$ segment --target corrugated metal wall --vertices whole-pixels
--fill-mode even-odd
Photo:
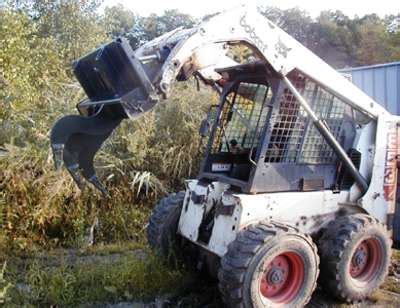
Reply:
[[[349,73],[352,77],[352,81],[366,93],[370,96],[377,102],[384,106],[387,110],[393,114],[400,115],[400,61],[391,63],[369,66],[359,67],[339,70],[340,72]]]

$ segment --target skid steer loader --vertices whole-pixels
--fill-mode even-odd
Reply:
[[[399,156],[399,128],[400,118],[392,115],[310,51],[254,9],[239,7],[211,17],[192,29],[177,29],[142,45],[134,51],[125,38],[119,38],[76,61],[74,65],[74,73],[89,97],[77,106],[80,115],[65,116],[56,123],[50,136],[56,166],[65,165],[80,187],[85,179],[107,195],[93,168],[93,158],[103,142],[123,119],[136,119],[169,95],[172,84],[195,76],[220,94],[219,104],[210,106],[207,118],[202,122],[200,133],[209,140],[198,178],[185,180],[186,190],[164,198],[155,207],[147,228],[149,244],[166,258],[196,263],[218,276],[221,295],[227,306],[236,307],[303,306],[309,301],[317,283],[340,299],[350,302],[364,299],[380,286],[387,274],[391,255],[392,238],[398,242],[399,230],[395,227],[396,207],[397,163]],[[243,62],[235,61],[234,52],[239,44],[251,53]]]

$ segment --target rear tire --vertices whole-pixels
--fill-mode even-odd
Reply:
[[[152,249],[160,253],[162,257],[173,263],[177,260],[180,253],[180,246],[181,238],[177,233],[178,225],[182,207],[184,200],[185,192],[178,192],[161,199],[152,212],[147,229],[147,235],[148,241]]]
[[[269,222],[261,222],[239,232],[236,239],[228,246],[228,251],[222,258],[219,273],[219,287],[223,300],[228,307],[268,307],[282,305],[293,307],[302,307],[309,301],[316,286],[318,274],[319,259],[316,246],[310,237],[301,233],[295,228],[280,224]]]
[[[364,214],[356,214],[348,216],[341,217],[329,223],[328,227],[324,232],[318,241],[318,246],[321,258],[321,267],[320,284],[327,292],[333,294],[340,299],[349,302],[361,301],[371,295],[384,281],[388,273],[391,255],[391,241],[386,227],[371,216]]]

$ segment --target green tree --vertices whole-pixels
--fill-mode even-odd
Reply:
[[[6,1],[0,9],[0,103],[2,107],[0,111],[0,144],[12,139],[26,141],[30,138],[37,139],[38,134],[43,137],[48,131],[58,113],[66,107],[76,103],[68,95],[74,96],[79,90],[70,86],[72,76],[68,72],[71,66],[71,61],[89,51],[106,38],[105,31],[101,26],[101,21],[92,9],[96,7],[96,1],[46,1]],[[9,132],[13,130],[20,132],[17,134]],[[65,104],[69,99],[71,104]]]
[[[285,10],[281,10],[274,7],[264,7],[261,11],[261,13],[281,28],[287,32],[296,39],[306,45],[311,40],[310,35],[310,28],[312,24],[312,19],[309,14],[305,11],[298,8],[294,8]]]
[[[318,17],[314,23],[312,29],[314,40],[314,52],[335,67],[352,66],[355,62],[357,46],[359,41],[359,35],[358,30],[353,20],[350,19],[340,11],[323,11]]]
[[[391,50],[387,28],[383,21],[378,16],[374,15],[370,15],[365,17],[359,22],[361,23],[359,28],[360,34],[360,42],[357,53],[357,63],[361,65],[374,64],[387,62],[391,60]]]
[[[339,67],[354,63],[354,53],[353,49],[356,32],[353,26],[353,22],[345,15],[339,11],[330,11],[322,12],[316,20],[312,19],[307,12],[297,8],[285,10],[281,10],[273,7],[265,7],[261,9],[262,14],[272,21],[330,64]]]
[[[389,35],[389,42],[391,46],[391,52],[390,57],[391,61],[400,61],[400,29],[395,32],[394,32]]]
[[[177,10],[167,10],[161,15],[151,14],[151,15],[142,19],[142,22],[139,26],[144,30],[145,34],[145,39],[150,40],[161,35],[165,33],[173,30],[179,27],[188,28],[192,27],[195,24],[196,20],[192,17],[190,15],[181,13]]]
[[[22,125],[21,124],[25,123],[26,127],[31,127],[34,120],[38,115],[38,110],[45,110],[47,101],[46,93],[56,89],[55,85],[61,82],[65,82],[67,79],[64,69],[63,61],[59,58],[58,53],[54,39],[50,37],[44,38],[37,35],[38,26],[23,12],[15,12],[3,9],[0,9],[0,74],[1,78],[0,87],[0,118],[3,122],[9,118],[9,123]],[[4,133],[4,129],[0,134]]]
[[[136,24],[139,20],[139,18],[136,14],[129,10],[125,8],[122,4],[118,4],[118,5],[110,7],[105,8],[104,13],[103,21],[105,29],[106,29],[108,34],[112,37],[117,37],[127,33],[132,30]]]
[[[390,57],[391,61],[399,61],[400,59],[400,14],[396,14],[398,15],[392,15],[386,16],[385,21],[388,33],[388,39],[390,46]]]
[[[41,37],[52,37],[56,42],[60,56],[68,65],[75,59],[92,50],[94,46],[98,45],[106,40],[106,34],[99,15],[98,16],[97,10],[101,2],[97,0],[71,0],[67,1],[49,0],[19,0],[12,3],[12,8],[21,10],[31,17],[37,26],[37,35]]]

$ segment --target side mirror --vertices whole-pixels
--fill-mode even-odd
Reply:
[[[210,124],[208,120],[209,119],[205,119],[203,120],[202,121],[199,129],[199,133],[201,137],[207,137],[209,135],[210,131]]]

